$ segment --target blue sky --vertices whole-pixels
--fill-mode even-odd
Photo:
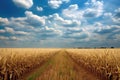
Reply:
[[[109,47],[113,46],[116,47],[120,47],[120,1],[118,0],[108,0],[110,1],[104,0],[1,0],[0,5],[0,47],[51,47],[81,47],[102,47],[100,46]]]

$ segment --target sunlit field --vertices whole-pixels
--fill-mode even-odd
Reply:
[[[14,48],[16,49],[8,48],[10,49],[4,48],[2,49],[0,49],[0,80],[16,80],[20,78],[25,74],[28,73],[34,69],[40,66],[52,56],[56,53],[57,50],[58,52],[58,49],[28,49],[30,48],[26,49],[20,48],[21,49]]]
[[[0,80],[120,80],[120,0],[0,0]]]
[[[0,51],[0,80],[120,80],[120,49],[48,49],[30,48],[1,48]]]
[[[103,80],[103,79],[110,80],[119,80],[120,78],[120,49],[68,49],[67,51],[70,57],[81,66],[82,66],[87,70],[88,70],[92,73],[93,73],[97,76]]]

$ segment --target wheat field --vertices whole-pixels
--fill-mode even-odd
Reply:
[[[31,48],[1,48],[0,51],[0,80],[120,80],[120,49],[49,49]],[[33,75],[32,71],[36,72],[36,71],[33,71],[37,68],[41,68],[39,69],[41,70],[36,73],[41,72],[41,73],[33,78],[25,78],[31,75]],[[98,78],[93,78],[96,76]],[[93,76],[90,75],[92,74]],[[83,78],[82,76],[83,74]]]
[[[103,80],[103,79],[108,80],[120,80],[120,49],[68,49],[67,52],[72,59],[79,64],[88,70],[92,73],[93,73],[97,76]]]
[[[0,50],[0,80],[16,80],[20,78],[25,74],[28,73],[35,68],[37,68],[39,66],[47,60],[49,59],[49,57],[53,56],[58,49],[31,49],[27,48],[29,49],[23,48],[3,48],[1,49]]]

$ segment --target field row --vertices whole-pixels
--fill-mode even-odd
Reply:
[[[17,80],[21,78],[24,74],[28,73],[34,69],[38,67],[40,67],[40,65],[46,61],[58,51],[60,49],[7,49],[3,48],[5,49],[0,49],[0,80]]]
[[[67,49],[67,52],[70,57],[78,64],[81,66],[82,66],[87,70],[88,70],[92,73],[93,73],[100,78],[102,79],[100,80],[120,80],[120,49]]]
[[[72,77],[73,80],[83,80],[82,76],[81,78],[80,76],[83,75],[83,70],[80,70],[81,68],[79,67],[83,67],[86,71],[86,72],[88,71],[92,73],[98,77],[102,80],[120,80],[120,49],[68,49],[64,50],[56,49],[37,49],[33,48],[29,49],[21,48],[1,48],[0,51],[0,80],[21,80],[21,77],[24,80],[25,73],[26,74],[27,74],[33,71],[34,69],[39,68],[45,63],[49,61],[52,67],[47,72],[46,70],[46,74],[44,72],[43,76],[39,76],[39,79],[44,79],[44,74],[47,75],[50,77],[51,74],[51,76],[55,76],[53,77],[58,80],[57,76],[60,76],[62,75],[62,79],[59,80],[65,79],[66,80],[66,75],[67,77],[67,80]],[[70,73],[72,75],[68,77],[67,75]],[[78,70],[76,71],[77,67],[78,68],[80,68],[79,71]],[[86,74],[84,74],[85,77],[89,76]],[[47,73],[49,73],[50,71],[50,75],[49,76]],[[56,73],[58,73],[58,74],[55,78]],[[78,72],[81,75],[79,76]],[[74,73],[76,75],[74,76],[73,76]],[[76,63],[77,66],[74,65]],[[78,76],[80,77],[74,77],[77,76]],[[45,79],[47,79],[46,76]],[[90,79],[93,80],[93,79],[94,78]],[[51,62],[50,60],[51,58]],[[74,64],[72,64],[73,62]],[[50,66],[49,64],[48,66]],[[56,54],[58,55],[55,55]],[[52,57],[53,56],[55,57]],[[59,74],[60,72],[60,75]]]

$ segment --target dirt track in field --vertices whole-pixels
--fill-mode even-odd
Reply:
[[[101,80],[99,79],[91,73],[86,70],[76,63],[70,58],[64,50],[61,50],[61,51],[51,58],[48,62],[46,66],[43,66],[43,69],[45,70],[40,70],[40,72],[41,72],[37,78],[29,79],[27,80]],[[37,71],[38,73],[39,71],[39,70]]]

